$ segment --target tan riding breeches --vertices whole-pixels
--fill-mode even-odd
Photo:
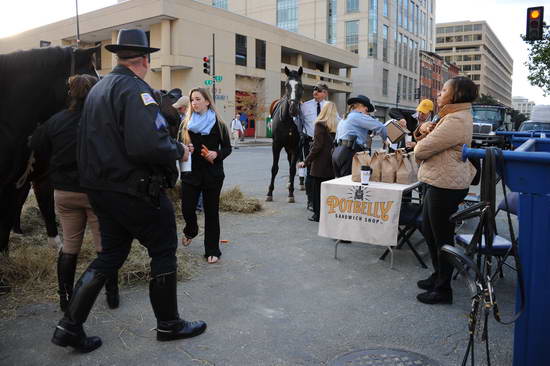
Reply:
[[[63,231],[63,245],[62,252],[70,254],[78,254],[80,251],[87,223],[90,225],[94,243],[97,252],[101,252],[101,242],[98,218],[94,213],[90,204],[87,194],[83,193],[59,190],[54,191],[55,208],[60,220]]]

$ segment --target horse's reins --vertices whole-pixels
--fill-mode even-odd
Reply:
[[[17,189],[20,189],[24,185],[27,180],[28,176],[32,173],[33,169],[33,165],[35,161],[34,154],[34,150],[31,150],[31,153],[27,162],[27,166],[21,177],[17,180],[15,184]],[[71,56],[70,61],[70,72],[69,77],[74,76],[76,71],[76,54],[77,48],[72,48],[70,56]]]

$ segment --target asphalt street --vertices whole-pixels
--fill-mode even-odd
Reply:
[[[378,258],[384,251],[384,247],[355,243],[339,246],[339,259],[334,259],[334,240],[317,236],[317,224],[306,220],[310,214],[305,208],[305,192],[296,191],[296,203],[287,203],[288,161],[281,155],[273,202],[264,202],[270,175],[271,148],[267,146],[246,146],[234,151],[225,163],[226,177],[224,189],[238,185],[245,194],[261,199],[265,209],[255,215],[224,213],[221,219],[221,238],[229,242],[222,245],[222,261],[216,265],[202,264],[193,279],[179,284],[179,303],[183,319],[204,319],[209,324],[206,333],[194,339],[162,343],[155,341],[155,320],[149,302],[147,285],[122,290],[120,309],[108,311],[102,294],[86,324],[87,334],[101,336],[105,344],[97,351],[83,355],[52,345],[49,341],[61,314],[54,302],[24,307],[16,319],[0,320],[0,365],[325,365],[346,352],[380,347],[401,349],[420,353],[444,365],[460,365],[467,342],[467,318],[470,308],[470,296],[462,278],[454,281],[454,304],[429,306],[417,302],[415,296],[420,292],[415,283],[432,272],[421,268],[409,249],[396,251],[394,269]],[[502,326],[491,319],[489,323],[492,365],[510,365],[512,358],[513,326]],[[509,318],[514,304],[514,274],[507,272],[496,288],[502,315]],[[204,253],[200,236],[186,249],[199,256]],[[477,343],[476,365],[485,365],[482,343]],[[503,216],[498,219],[501,234],[507,236]],[[428,263],[427,247],[423,244],[418,247]],[[464,232],[472,231],[472,226],[467,224],[460,229]]]

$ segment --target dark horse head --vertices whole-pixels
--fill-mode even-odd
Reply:
[[[182,96],[182,92],[180,88],[175,88],[169,91],[163,90],[156,91],[156,97],[160,99],[160,109],[162,114],[165,118],[168,123],[170,135],[174,138],[176,138],[181,121],[181,118],[177,109],[172,106]]]
[[[94,64],[94,54],[98,48],[84,49],[76,49],[69,47],[53,47],[47,48],[18,51],[10,54],[0,55],[0,193],[3,186],[12,182],[20,176],[26,164],[29,152],[26,146],[28,136],[32,134],[37,125],[45,121],[54,114],[64,108],[66,104],[68,87],[67,80],[69,76],[77,74],[87,74],[98,76]]]
[[[298,70],[294,70],[290,71],[285,65],[285,73],[287,76],[287,81],[285,85],[285,95],[288,100],[290,104],[289,111],[292,117],[298,116],[300,109],[300,102],[304,91],[302,83],[302,79],[303,70],[301,66]]]

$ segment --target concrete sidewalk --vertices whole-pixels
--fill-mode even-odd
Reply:
[[[194,279],[179,284],[179,301],[182,318],[207,320],[208,328],[205,334],[193,339],[163,343],[154,340],[155,320],[149,303],[147,286],[122,290],[121,307],[113,311],[106,309],[104,295],[100,296],[86,324],[87,334],[101,336],[105,344],[97,351],[84,355],[51,345],[50,339],[57,321],[61,316],[56,304],[46,303],[26,307],[18,318],[0,321],[0,365],[286,365],[325,365],[339,355],[352,351],[378,347],[398,348],[423,354],[443,365],[459,365],[467,343],[467,315],[470,309],[469,294],[461,278],[453,283],[455,300],[453,305],[428,306],[416,302],[416,281],[429,275],[430,271],[421,268],[409,250],[396,251],[394,270],[389,268],[389,261],[378,261],[384,247],[355,243],[339,247],[339,260],[334,259],[334,241],[317,236],[317,224],[307,221],[304,192],[296,192],[296,204],[286,204],[286,183],[289,163],[282,159],[273,202],[263,202],[265,210],[255,215],[223,214],[221,221],[222,239],[230,241],[222,246],[223,255],[220,264],[210,265],[203,263]],[[272,150],[268,147],[244,147],[235,151],[226,161],[226,189],[238,184],[246,194],[263,200],[267,189]],[[511,365],[513,327],[499,325],[490,319],[490,334],[493,365]],[[497,288],[502,315],[509,315],[514,302],[514,276],[508,272]],[[202,237],[198,237],[187,250],[200,257],[203,253]],[[476,365],[485,365],[482,344],[477,344]]]

